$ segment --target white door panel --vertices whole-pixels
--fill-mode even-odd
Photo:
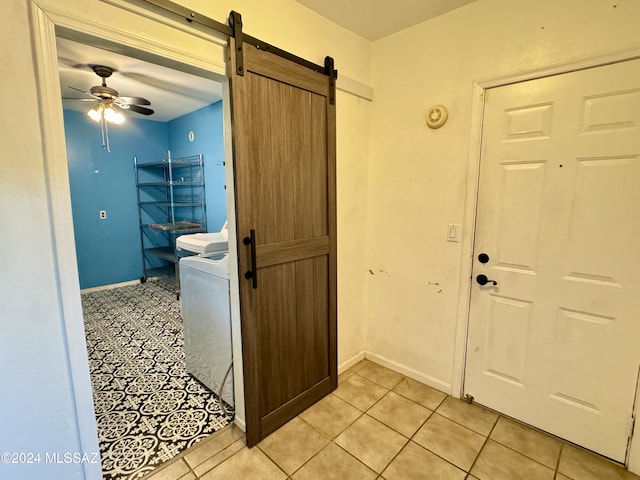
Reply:
[[[640,234],[640,61],[632,61],[494,88],[486,92],[472,286],[465,386],[465,392],[473,396],[476,401],[615,459],[624,462],[640,360],[640,298],[638,238]],[[498,284],[479,286],[474,278],[481,273]],[[486,265],[477,261],[480,252],[490,255]]]

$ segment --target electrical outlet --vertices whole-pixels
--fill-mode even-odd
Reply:
[[[105,219],[107,218],[107,214],[106,210],[100,210],[99,213],[99,218],[101,219]]]

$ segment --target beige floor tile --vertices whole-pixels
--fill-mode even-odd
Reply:
[[[359,409],[365,411],[369,408],[387,393],[387,389],[357,374],[353,374],[334,391],[335,395]]]
[[[199,465],[225,449],[244,436],[243,432],[233,424],[201,441],[193,447],[189,449],[184,458],[187,463],[193,468]]]
[[[225,460],[241,450],[245,447],[245,442],[243,438],[241,438],[222,450],[213,455],[198,465],[192,468],[196,475],[200,477],[221,463]]]
[[[432,415],[422,428],[417,432],[413,439],[417,443],[464,470],[468,472],[481,449],[485,441],[485,437],[454,422],[437,414]]]
[[[338,384],[340,385],[342,384],[356,372],[351,372],[348,370],[343,373],[338,375]]]
[[[173,480],[178,479],[185,475],[189,473],[189,466],[181,459],[176,461],[175,461],[166,467],[162,468],[157,471],[155,471],[147,477],[150,480]]]
[[[555,480],[573,480],[568,477],[560,473],[557,473],[556,476]]]
[[[292,474],[309,459],[323,448],[329,443],[329,439],[310,425],[300,418],[296,417],[285,425],[260,442],[258,446],[266,455],[288,474]]]
[[[622,467],[599,456],[564,443],[561,454],[558,471],[571,478],[577,480],[599,480],[603,479],[612,480],[637,480],[639,477],[629,472]]]
[[[358,371],[367,366],[372,364],[373,362],[372,361],[365,358],[364,358],[356,364],[351,367],[350,369],[357,373]]]
[[[191,472],[184,476],[179,478],[179,480],[197,480],[197,479],[196,475]]]
[[[251,479],[268,480],[283,480],[287,478],[287,475],[265,456],[263,452],[258,448],[247,449],[246,447],[201,477],[201,480],[247,480]]]
[[[516,479],[537,480],[554,480],[554,470],[548,468],[530,459],[491,440],[488,440],[475,463],[471,472],[477,478],[483,480],[512,480]]]
[[[335,443],[343,448],[372,469],[377,472],[381,472],[406,443],[407,439],[393,430],[367,415],[363,415],[340,435],[335,439]]]
[[[409,378],[404,378],[399,384],[394,387],[393,391],[413,401],[414,401],[431,410],[435,410],[445,398],[447,395],[435,389]]]
[[[299,416],[308,423],[332,439],[334,438],[358,418],[362,413],[361,411],[334,395],[328,395],[317,403],[300,414]]]
[[[360,375],[386,388],[391,389],[397,385],[404,377],[400,374],[394,371],[373,362],[367,362],[356,372]]]
[[[497,414],[477,405],[469,404],[462,400],[456,399],[448,396],[436,410],[439,414],[465,426],[468,428],[486,436],[490,433],[498,418]]]
[[[409,442],[387,468],[383,474],[383,478],[390,480],[429,480],[433,479],[444,480],[464,480],[466,473],[430,452],[421,447],[413,442]]]
[[[491,434],[491,438],[495,441],[512,449],[555,470],[559,456],[562,442],[555,438],[521,424],[501,416]]]
[[[333,443],[331,443],[315,456],[291,477],[295,480],[372,480],[377,478],[377,474],[345,451]]]
[[[431,415],[432,411],[404,397],[393,392],[390,392],[371,408],[367,412],[367,414],[404,435],[410,437],[420,428],[427,418]]]
[[[340,372],[339,379],[340,380],[345,380],[352,375],[371,362],[365,359],[364,359],[354,365],[341,373]]]

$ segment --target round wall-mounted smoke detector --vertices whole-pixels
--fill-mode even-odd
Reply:
[[[429,127],[433,129],[437,129],[443,126],[446,122],[448,118],[448,112],[446,108],[442,105],[434,105],[428,109],[428,112],[426,118],[426,122]]]

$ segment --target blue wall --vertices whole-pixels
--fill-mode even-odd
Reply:
[[[227,218],[225,183],[223,124],[222,102],[220,101],[183,116],[169,122],[169,148],[173,157],[190,156],[200,153],[204,153],[205,171],[205,181],[208,231],[219,231]],[[194,142],[189,141],[189,131],[194,131]]]
[[[168,148],[174,157],[203,153],[205,157],[205,178],[207,194],[208,230],[217,231],[226,218],[226,198],[224,188],[224,168],[221,164],[224,158],[221,101],[167,123],[141,119],[128,118],[124,125],[110,127],[109,132],[111,153],[107,153],[101,146],[100,127],[82,112],[64,109],[66,141],[80,287],[87,288],[134,280],[142,277],[142,264],[133,155],[137,156],[139,162],[149,162],[166,158]],[[106,221],[99,218],[99,210],[107,210]],[[188,131],[195,131],[194,143],[188,140]]]
[[[132,156],[137,155],[141,161],[150,161],[166,157],[167,141],[167,124],[148,120],[128,119],[126,123],[109,129],[111,153],[107,153],[101,146],[100,127],[82,112],[65,110],[64,115],[71,195],[78,266],[81,289],[132,280],[141,277],[142,270],[136,188]],[[108,217],[104,220],[99,218],[99,210],[106,210]]]

